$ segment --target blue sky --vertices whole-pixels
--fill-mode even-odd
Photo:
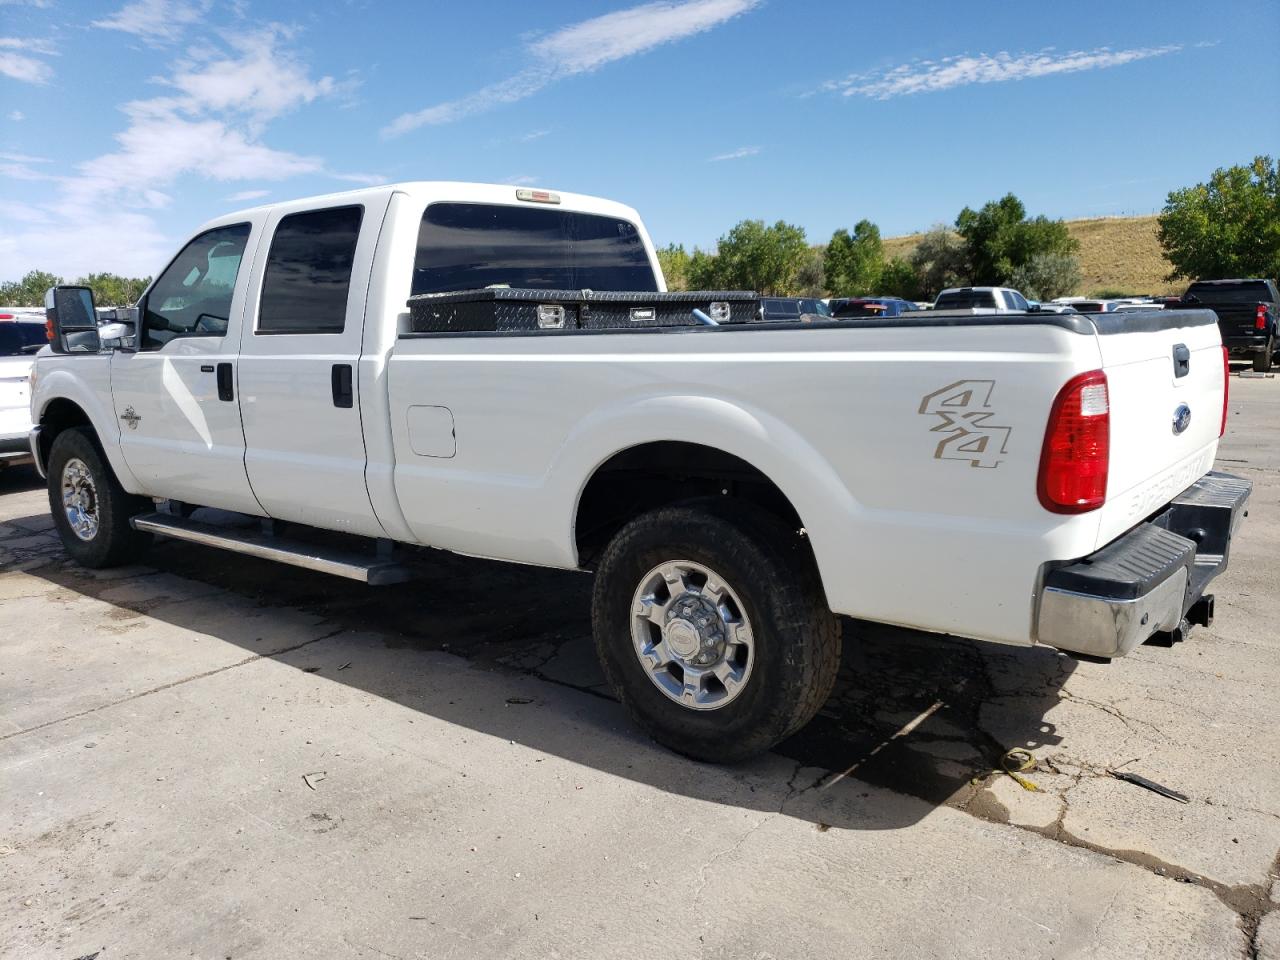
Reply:
[[[71,276],[94,269],[153,274],[201,221],[239,207],[399,179],[453,179],[530,184],[613,197],[638,207],[657,242],[707,246],[742,218],[784,219],[803,226],[815,243],[865,217],[889,236],[921,229],[1012,190],[1036,213],[1070,217],[1153,212],[1171,189],[1202,180],[1216,167],[1280,152],[1280,5],[1273,0],[1229,2],[837,2],[833,0],[708,0],[425,3],[330,0],[324,4],[252,0],[0,0],[0,280],[40,267]]]

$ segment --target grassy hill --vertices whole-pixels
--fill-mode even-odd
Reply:
[[[1187,281],[1168,282],[1164,278],[1169,269],[1156,238],[1156,216],[1126,218],[1114,217],[1067,221],[1068,231],[1081,243],[1079,251],[1083,280],[1079,295],[1095,295],[1103,291],[1121,291],[1138,294],[1182,293]],[[884,246],[886,257],[907,256],[919,240],[919,234],[885,239]]]

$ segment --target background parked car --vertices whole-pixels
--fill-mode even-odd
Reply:
[[[873,316],[882,316],[893,317],[917,309],[916,304],[898,297],[853,297],[832,301],[832,315],[838,319]]]
[[[0,470],[12,464],[30,459],[28,436],[31,429],[29,383],[34,354],[47,343],[44,311],[26,308],[0,308]]]
[[[1251,359],[1255,372],[1268,372],[1279,358],[1276,353],[1280,348],[1280,292],[1273,280],[1251,278],[1198,281],[1190,285],[1181,300],[1168,305],[1167,309],[1187,309],[1208,308],[1216,313],[1223,343],[1231,356]]]
[[[1102,299],[1081,299],[1072,301],[1071,305],[1080,313],[1102,313],[1113,312],[1116,308],[1118,304],[1114,301]]]
[[[1010,288],[990,287],[965,287],[942,290],[935,301],[934,310],[959,310],[983,313],[1025,313],[1031,310],[1029,301],[1018,291]]]

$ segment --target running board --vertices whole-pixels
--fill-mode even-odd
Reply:
[[[394,561],[367,557],[361,554],[232,528],[199,522],[169,514],[156,512],[133,517],[130,524],[138,531],[214,547],[237,553],[343,577],[376,586],[406,582],[410,577],[408,568]]]

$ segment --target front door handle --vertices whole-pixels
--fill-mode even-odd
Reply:
[[[234,401],[233,370],[231,362],[223,362],[218,364],[216,373],[218,396],[221,401]]]
[[[350,364],[333,364],[331,372],[331,382],[333,403],[336,408],[352,408],[354,398],[352,368]]]

